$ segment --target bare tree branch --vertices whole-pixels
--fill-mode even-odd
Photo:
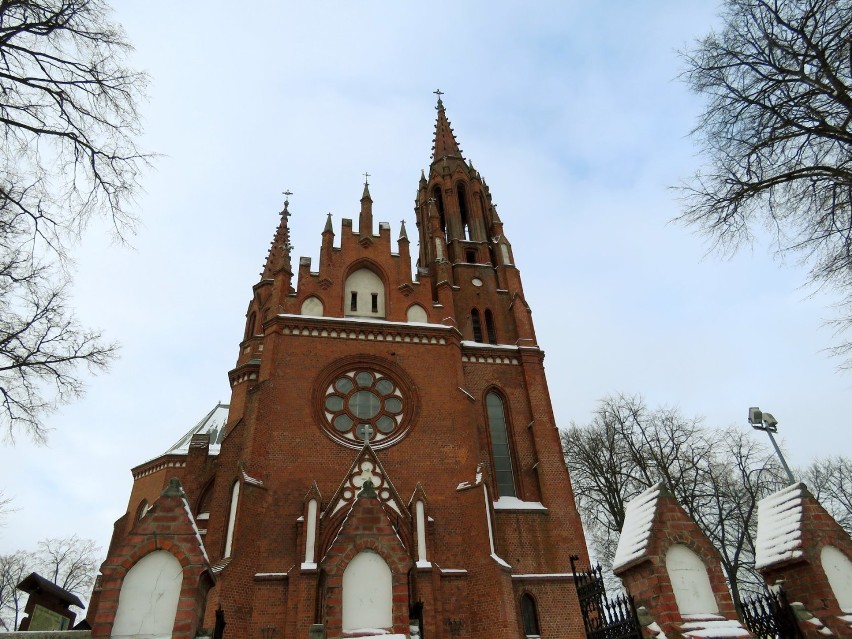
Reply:
[[[0,424],[11,441],[18,429],[43,442],[47,433],[43,420],[54,408],[79,396],[84,390],[82,370],[103,371],[116,353],[116,345],[104,342],[99,332],[80,326],[66,301],[71,268],[70,251],[93,217],[107,218],[119,241],[134,231],[135,219],[130,212],[140,173],[150,158],[135,145],[140,131],[137,104],[143,98],[148,76],[127,67],[124,58],[131,48],[119,26],[109,20],[109,7],[101,0],[0,0]]]
[[[816,285],[836,288],[842,296],[835,325],[841,333],[852,324],[852,67],[852,0],[725,0],[722,32],[709,34],[683,55],[686,69],[682,75],[694,91],[706,97],[706,107],[693,131],[707,160],[707,166],[682,187],[685,207],[679,220],[700,230],[718,251],[729,254],[752,241],[755,227],[767,228],[773,235],[778,254],[793,254],[809,267],[809,281]],[[846,341],[833,349],[839,354],[852,354],[852,342]]]

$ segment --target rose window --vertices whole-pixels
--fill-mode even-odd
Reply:
[[[405,414],[405,400],[398,384],[387,376],[377,371],[353,370],[336,376],[326,389],[323,399],[323,411],[329,432],[337,439],[342,439],[346,443],[361,445],[367,438],[373,446],[386,446],[395,442],[403,433],[401,428]]]

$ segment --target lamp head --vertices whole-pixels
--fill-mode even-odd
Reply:
[[[749,407],[749,413],[748,420],[750,424],[756,427],[762,425],[763,419],[763,415],[758,407]]]

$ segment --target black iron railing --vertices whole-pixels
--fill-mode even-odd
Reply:
[[[570,561],[586,633],[588,639],[642,639],[641,627],[638,618],[633,597],[628,594],[611,598],[607,597],[600,565],[581,571],[576,566],[577,556],[571,556]]]
[[[787,600],[785,593],[780,588],[776,591],[759,594],[742,601],[743,620],[748,628],[757,639],[802,639],[802,634],[794,611]]]

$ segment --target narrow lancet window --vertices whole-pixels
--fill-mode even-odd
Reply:
[[[471,311],[471,322],[473,333],[474,341],[479,342],[483,342],[482,330],[479,312],[476,308]]]
[[[486,396],[486,405],[492,449],[493,467],[500,497],[516,496],[516,490],[513,472],[503,399],[496,393],[492,392]]]
[[[446,224],[444,207],[442,194],[440,186],[436,186],[432,192],[432,197],[435,201],[435,204],[439,217],[441,231],[446,235]]]
[[[462,239],[467,240],[472,240],[472,235],[470,229],[469,213],[467,203],[467,197],[465,187],[463,183],[459,182],[456,186],[462,230]]]
[[[524,634],[528,637],[535,637],[540,636],[536,607],[534,600],[529,594],[525,593],[521,598],[521,612],[524,630]]]
[[[371,296],[371,312],[376,313],[378,312],[378,294],[376,293],[372,293]]]
[[[239,495],[240,486],[239,482],[235,482],[232,489],[231,500],[224,553],[224,557],[230,557],[232,552],[235,527]]]
[[[489,344],[497,344],[496,332],[494,324],[493,315],[489,309],[486,309],[484,315],[485,313],[485,319],[486,327],[488,338]]]
[[[357,292],[352,291],[351,295],[350,304],[350,311],[357,311]]]
[[[254,335],[255,331],[256,317],[256,313],[252,312],[249,316],[246,327],[245,335],[245,339],[249,339]]]

